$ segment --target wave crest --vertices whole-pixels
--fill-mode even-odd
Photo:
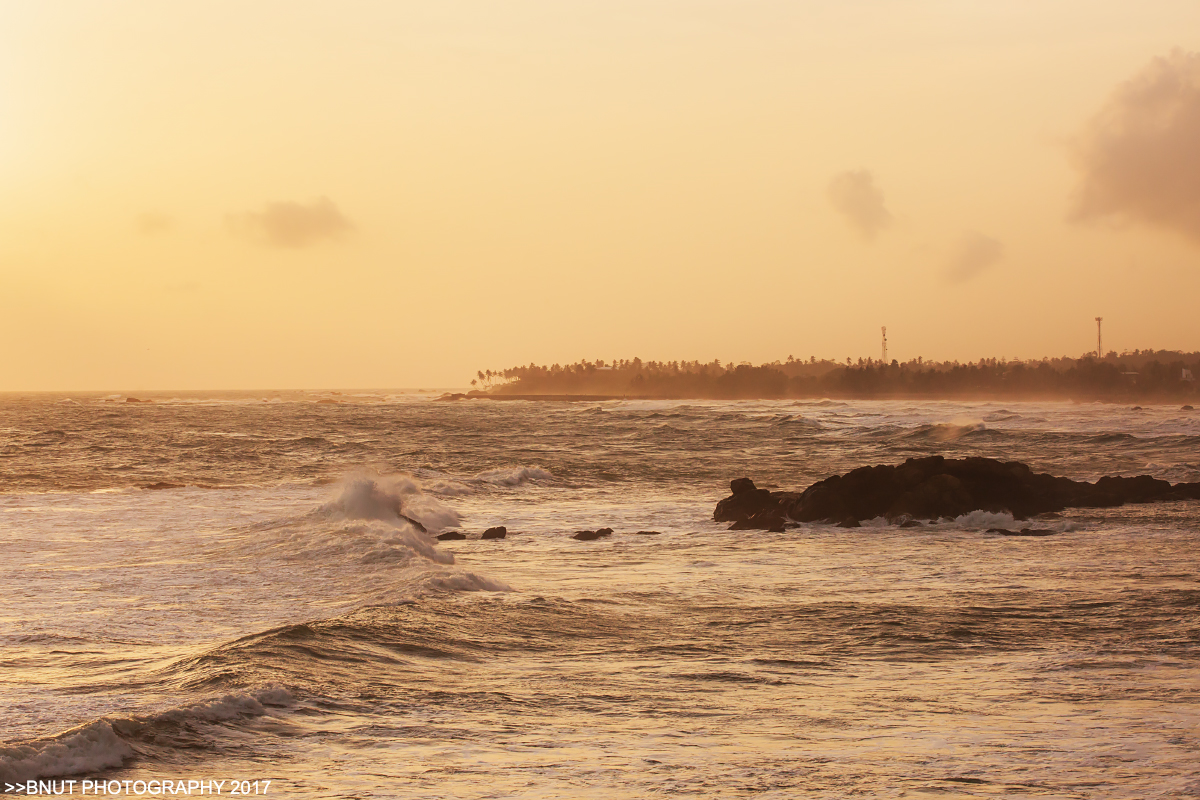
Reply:
[[[474,476],[473,480],[500,486],[517,486],[532,482],[553,480],[554,476],[547,470],[534,466],[525,466],[517,468],[498,469],[481,472]]]
[[[89,773],[121,767],[135,752],[129,741],[150,738],[162,727],[204,723],[217,723],[243,718],[263,716],[268,713],[265,706],[285,706],[295,701],[286,688],[271,684],[252,694],[229,695],[171,709],[155,714],[118,718],[104,717],[56,735],[9,746],[0,746],[0,781],[11,783]]]
[[[400,527],[405,525],[434,533],[449,527],[458,527],[461,521],[458,513],[424,492],[422,486],[413,476],[406,474],[383,475],[376,473],[355,473],[337,483],[338,497],[320,507],[319,512],[333,519],[350,520],[377,520]]]

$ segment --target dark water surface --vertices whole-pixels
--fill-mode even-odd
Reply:
[[[783,534],[726,531],[710,513],[734,476],[789,489],[862,465],[936,453],[1016,459],[1074,479],[1143,472],[1174,481],[1200,479],[1200,416],[1168,408],[1128,409],[1103,405],[787,402],[438,403],[423,394],[138,395],[151,404],[88,396],[0,397],[0,537],[7,573],[0,620],[0,779],[271,779],[270,795],[323,797],[476,798],[813,797],[1200,797],[1200,503],[1073,511],[1041,523],[1057,535],[1017,540],[985,533],[1012,519],[979,513],[919,529],[806,525]],[[396,502],[433,531],[508,526],[507,540],[435,542],[395,516]],[[609,539],[578,543],[569,534],[605,525],[617,531]]]

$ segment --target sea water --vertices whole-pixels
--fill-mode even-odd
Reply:
[[[858,466],[933,454],[1014,459],[1074,480],[1145,473],[1175,481],[1200,481],[1200,416],[1169,407],[1008,403],[779,401],[437,402],[427,393],[144,394],[139,396],[11,395],[0,398],[0,781],[26,793],[99,791],[123,796],[244,795],[363,798],[936,797],[1168,798],[1200,796],[1200,502],[1073,510],[1039,524],[1057,535],[1029,539],[988,534],[1012,518],[978,513],[920,528],[801,526],[779,533],[729,531],[710,517],[732,478],[751,477],[761,487],[795,489]],[[434,533],[461,529],[471,539],[439,542],[396,515],[397,509]],[[614,535],[585,543],[570,535],[602,526]],[[503,541],[474,538],[498,524],[509,530]]]

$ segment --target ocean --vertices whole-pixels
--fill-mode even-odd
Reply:
[[[1002,458],[1075,479],[1146,473],[1173,481],[1200,481],[1200,414],[1159,406],[1140,409],[1102,404],[788,401],[437,402],[429,392],[268,392],[113,395],[0,395],[0,778],[9,793],[162,797],[256,795],[335,798],[830,798],[863,797],[1200,798],[1200,502],[1073,510],[1038,523],[1056,535],[1018,539],[987,533],[1013,520],[984,512],[904,530],[876,519],[855,530],[808,523],[781,533],[730,531],[710,518],[733,478],[751,477],[759,487],[801,489],[830,474],[932,454]],[[468,540],[438,541],[397,516],[397,508],[433,533],[461,529]],[[613,535],[578,542],[572,533],[607,527]],[[503,525],[506,539],[478,540],[483,529]]]

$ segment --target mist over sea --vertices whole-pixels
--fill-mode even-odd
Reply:
[[[1200,480],[1200,415],[1177,407],[1010,403],[780,401],[436,402],[429,393],[269,393],[115,395],[0,395],[0,549],[5,565],[0,607],[0,782],[213,780],[270,782],[268,796],[365,798],[926,797],[1200,798],[1200,502],[1075,510],[1038,522],[1056,535],[1016,539],[987,533],[1013,520],[980,512],[922,528],[806,524],[782,533],[730,531],[710,518],[733,478],[748,476],[762,487],[800,489],[833,473],[930,454],[998,457],[1078,480],[1145,473],[1174,482]],[[460,529],[469,539],[439,542],[403,520],[398,510],[434,533]],[[570,535],[602,526],[615,534],[587,543]],[[507,539],[479,541],[483,529],[504,525]]]

